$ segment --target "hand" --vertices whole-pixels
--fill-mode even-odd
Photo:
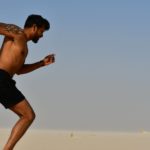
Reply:
[[[55,55],[53,54],[51,54],[47,56],[43,59],[43,65],[45,66],[51,64],[55,62]]]

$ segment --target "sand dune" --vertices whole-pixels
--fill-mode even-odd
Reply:
[[[39,130],[34,130],[30,129],[23,138],[17,145],[15,149],[16,150],[150,150],[150,133],[147,132],[135,133],[105,132],[93,132],[65,131],[59,131]],[[9,134],[9,130],[4,129],[0,129],[0,149],[2,149],[2,147],[6,141],[7,138]]]

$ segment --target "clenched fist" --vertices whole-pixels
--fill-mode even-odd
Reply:
[[[53,54],[51,54],[47,56],[43,59],[43,66],[45,66],[51,64],[55,62],[55,55]]]

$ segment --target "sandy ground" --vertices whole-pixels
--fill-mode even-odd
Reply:
[[[117,132],[93,132],[65,131],[60,131],[40,130],[32,130],[30,129],[25,135],[20,142],[19,142],[14,150],[150,150],[150,133],[146,132],[137,133]],[[9,130],[4,129],[0,129],[0,150],[2,150],[2,147],[6,141],[7,138],[9,134]]]

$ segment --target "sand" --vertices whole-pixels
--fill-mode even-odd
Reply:
[[[125,132],[102,132],[70,131],[62,131],[40,130],[36,130],[30,129],[25,135],[20,142],[19,142],[14,150],[150,150],[150,133],[148,132],[131,133]],[[10,131],[5,129],[0,129],[0,150],[2,149],[2,147],[6,141]]]

